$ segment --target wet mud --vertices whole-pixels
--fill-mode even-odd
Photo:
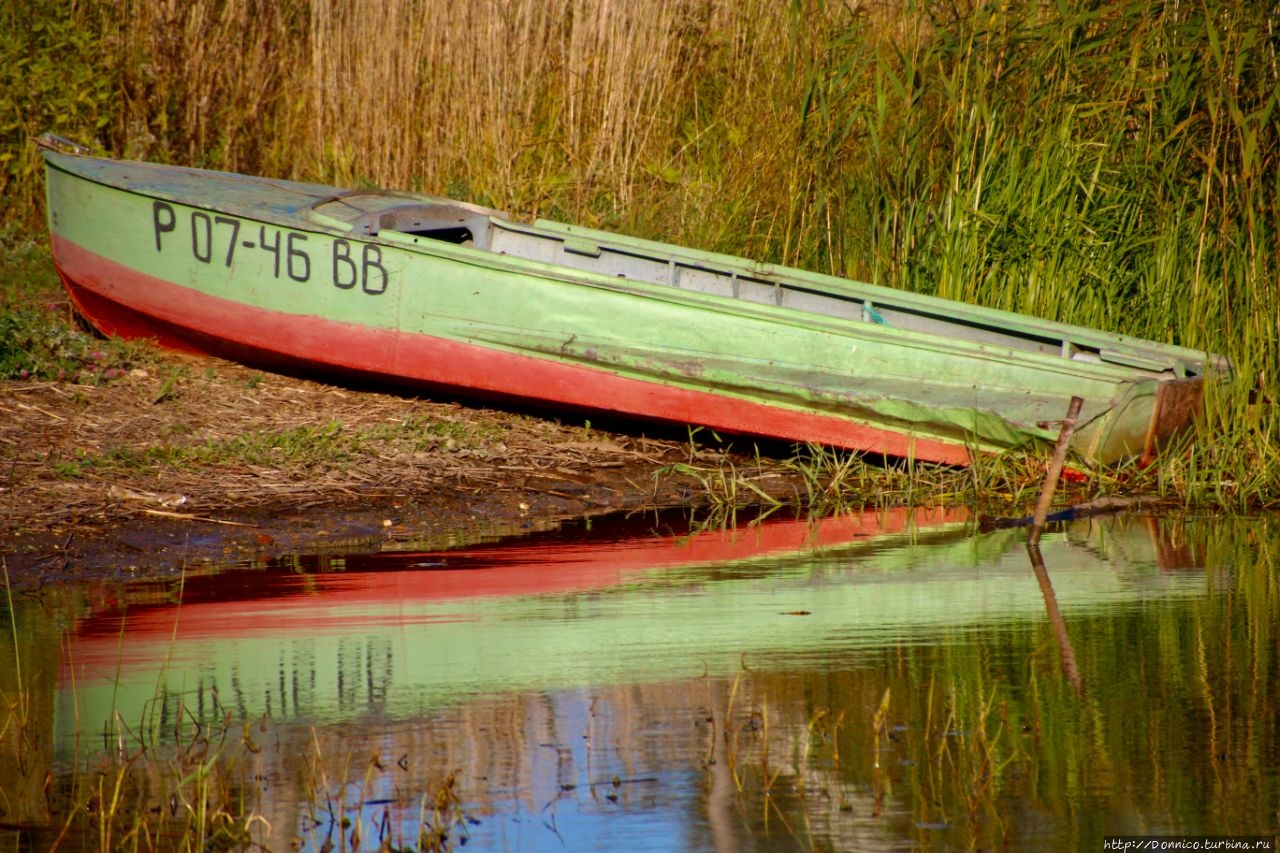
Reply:
[[[706,497],[701,481],[675,469],[680,464],[712,470],[730,460],[737,471],[758,473],[762,487],[782,493],[790,487],[778,463],[722,447],[708,449],[670,432],[656,433],[634,424],[597,425],[588,420],[333,385],[258,371],[214,359],[174,357],[102,385],[6,382],[0,385],[0,551],[12,582],[24,586],[89,575],[166,575],[208,564],[260,560],[291,553],[449,546],[546,528],[589,515],[697,505]]]

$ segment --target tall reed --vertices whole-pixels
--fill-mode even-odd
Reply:
[[[824,163],[824,176],[852,239],[838,261],[854,277],[1228,354],[1237,377],[1229,391],[1209,395],[1205,446],[1193,472],[1179,459],[1187,496],[1213,493],[1233,504],[1275,503],[1279,459],[1275,364],[1280,363],[1280,231],[1280,124],[1275,120],[1280,78],[1272,35],[1280,21],[1277,9],[1210,4],[1149,7],[1112,1],[1079,9],[1028,4],[982,5],[965,12],[943,4],[909,3],[896,9],[878,9],[836,33],[827,56],[810,70],[806,140]]]

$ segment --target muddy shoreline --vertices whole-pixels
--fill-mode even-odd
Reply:
[[[448,545],[555,526],[566,520],[599,514],[697,505],[705,499],[704,483],[671,467],[682,464],[711,472],[728,463],[769,491],[784,496],[795,488],[777,461],[694,445],[670,431],[662,435],[628,423],[604,429],[585,420],[329,384],[259,371],[221,360],[165,355],[155,363],[101,384],[0,382],[0,551],[12,581],[23,585],[88,574],[167,575],[203,564],[250,560],[292,553]]]

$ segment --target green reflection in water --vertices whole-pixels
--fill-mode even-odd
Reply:
[[[983,535],[953,524],[831,545],[818,553],[773,554],[748,560],[618,570],[562,591],[478,597],[444,593],[429,573],[387,572],[304,577],[288,595],[192,601],[179,608],[146,605],[135,589],[129,618],[97,622],[85,604],[20,612],[20,638],[52,613],[67,626],[56,688],[43,688],[58,718],[44,736],[58,739],[56,825],[91,787],[74,780],[127,776],[133,823],[176,785],[193,802],[190,776],[203,767],[211,799],[247,837],[280,847],[294,837],[317,848],[362,828],[363,837],[419,844],[425,803],[453,791],[453,844],[467,832],[471,849],[608,849],[619,833],[642,833],[656,849],[1087,849],[1116,833],[1267,833],[1277,824],[1276,551],[1275,520],[1134,520],[1081,523],[1044,537],[1043,554],[1066,633],[1055,632],[1018,530]],[[1063,675],[1064,645],[1079,666],[1079,688]]]

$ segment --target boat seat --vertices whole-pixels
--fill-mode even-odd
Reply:
[[[498,211],[467,203],[385,191],[351,191],[322,201],[315,206],[316,211],[345,220],[355,235],[374,236],[385,230],[456,244],[489,248],[492,227],[490,217],[504,215]]]
[[[490,226],[488,217],[466,209],[444,204],[407,204],[386,209],[367,212],[352,221],[353,233],[374,236],[384,229],[461,245],[481,245],[477,237],[486,237]]]

